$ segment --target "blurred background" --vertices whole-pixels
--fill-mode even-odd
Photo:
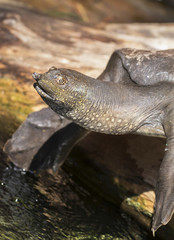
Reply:
[[[67,1],[59,0],[19,0],[18,3],[20,2],[26,4],[34,10],[39,11],[43,13],[51,16],[70,20],[91,25],[99,26],[103,23],[113,22],[117,23],[140,22],[174,22],[174,0],[84,0],[65,0]],[[5,2],[15,2],[12,0],[8,0]]]

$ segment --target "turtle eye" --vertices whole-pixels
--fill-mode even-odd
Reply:
[[[65,78],[61,76],[57,76],[56,80],[59,85],[63,85],[67,82],[66,78]]]

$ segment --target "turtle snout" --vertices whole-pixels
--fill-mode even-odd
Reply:
[[[41,74],[39,74],[35,72],[32,74],[32,77],[37,81],[41,79]]]

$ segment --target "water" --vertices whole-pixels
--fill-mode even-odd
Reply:
[[[147,240],[152,238],[136,222],[114,206],[96,196],[85,187],[69,173],[65,172],[62,168],[55,176],[48,172],[43,172],[40,176],[36,177],[28,173],[22,172],[12,166],[8,167],[5,163],[1,162],[0,165],[0,239],[6,240],[7,239],[19,240],[23,239],[68,240],[119,240],[124,239]]]

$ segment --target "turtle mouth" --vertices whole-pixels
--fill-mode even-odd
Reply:
[[[42,85],[41,87],[37,81],[36,83],[33,84],[35,85],[33,85],[36,90],[40,96],[46,98],[46,99],[55,100],[55,98],[49,95],[42,87]]]
[[[37,82],[35,83],[33,84],[35,85],[33,85],[36,90],[43,100],[50,106],[52,110],[63,116],[69,111],[72,110],[69,106],[60,101],[55,97],[50,96],[50,94],[45,91],[41,85]]]
[[[36,90],[41,97],[51,100],[55,100],[55,98],[51,96],[51,94],[46,93],[49,91],[45,91],[45,90],[42,85],[42,84],[39,83],[40,79],[41,81],[42,74],[39,74],[35,72],[32,74],[32,76],[36,81],[33,85]]]

